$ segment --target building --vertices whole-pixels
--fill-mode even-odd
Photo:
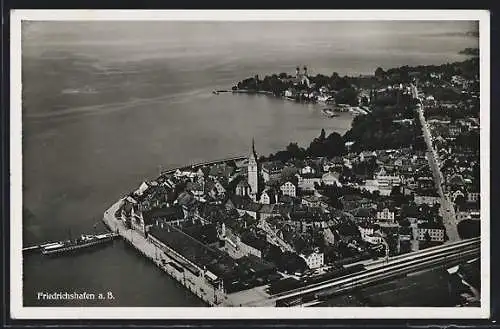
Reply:
[[[417,232],[417,239],[420,241],[426,241],[427,232],[430,238],[430,241],[437,242],[444,242],[445,238],[445,228],[430,228],[432,227],[426,228],[425,226],[423,227],[418,227]]]
[[[257,156],[255,150],[254,139],[252,139],[252,147],[250,151],[248,162],[247,179],[248,184],[250,187],[250,195],[253,200],[256,200],[256,197],[258,193],[258,171],[259,173],[258,167]]]
[[[300,257],[303,258],[307,265],[309,269],[316,269],[322,267],[324,264],[324,253],[320,252],[318,251],[320,250],[315,250],[313,251],[300,254]]]
[[[333,185],[342,186],[340,182],[339,181],[339,173],[329,172],[324,174],[323,175],[321,179],[321,180],[323,184],[331,186]]]
[[[368,161],[374,159],[376,159],[377,155],[375,151],[361,151],[358,158],[360,162]]]
[[[295,174],[298,179],[298,187],[303,190],[308,191],[314,191],[315,189],[315,184],[319,184],[321,183],[322,175],[320,174],[305,174],[299,175],[301,174]]]
[[[262,254],[264,250],[269,246],[265,239],[260,238],[250,234],[244,234],[238,241],[238,246],[241,252],[247,255],[253,255],[259,258],[262,258]]]
[[[314,174],[316,173],[316,169],[309,165],[308,165],[304,166],[304,167],[300,169],[300,173],[303,174]]]
[[[467,195],[467,201],[470,202],[475,202],[480,201],[480,193],[478,192],[468,192]]]
[[[283,195],[287,195],[291,197],[296,197],[296,186],[292,182],[288,181],[286,182],[280,186],[280,190],[282,191]]]
[[[214,198],[221,197],[221,198],[225,197],[226,193],[226,190],[222,184],[216,179],[207,179],[206,183],[204,185],[205,190],[205,194],[209,195]]]
[[[441,198],[437,195],[415,195],[414,198],[414,202],[418,205],[424,204],[433,205],[436,203],[440,203]]]
[[[365,236],[364,240],[369,243],[374,244],[382,244],[384,243],[384,239],[380,234],[374,233],[373,234]]]
[[[373,235],[375,230],[374,226],[372,225],[362,225],[358,226],[358,228],[359,231],[362,239],[366,241],[367,241],[367,237]]]
[[[264,181],[264,182],[268,182],[271,180],[276,180],[280,178],[284,167],[283,163],[279,161],[275,161],[271,162],[268,162],[262,165],[262,174]]]
[[[390,172],[390,173],[383,167],[376,173],[375,178],[379,187],[383,188],[386,187],[390,187],[401,184],[401,177],[394,171]]]
[[[385,208],[381,211],[377,211],[376,216],[376,218],[378,221],[389,222],[393,223],[395,219],[395,213],[387,208]]]
[[[237,196],[250,196],[250,190],[251,188],[246,179],[243,179],[237,184],[235,192]]]
[[[274,190],[270,189],[266,189],[261,194],[259,202],[262,204],[268,205],[270,204],[274,204],[278,202],[278,196],[276,192]]]

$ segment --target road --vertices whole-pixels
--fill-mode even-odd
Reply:
[[[444,178],[440,169],[439,158],[436,151],[433,147],[432,142],[432,137],[430,133],[429,126],[424,117],[424,110],[422,106],[418,105],[417,109],[423,132],[423,135],[428,149],[427,156],[434,179],[438,193],[441,199],[440,216],[441,214],[448,238],[448,243],[458,241],[460,240],[457,228],[457,221],[454,206],[448,195],[444,193],[443,189],[444,183]]]

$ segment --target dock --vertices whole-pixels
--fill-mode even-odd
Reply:
[[[159,249],[158,247],[136,230],[127,228],[121,220],[115,217],[115,214],[121,205],[123,200],[119,200],[104,212],[103,221],[110,230],[117,233],[122,237],[124,241],[154,263],[159,268],[182,285],[188,290],[210,306],[222,306],[225,302],[227,297],[222,290],[216,289],[210,284],[206,280],[203,276],[196,275],[186,268],[181,271],[174,255],[170,255],[168,251]]]

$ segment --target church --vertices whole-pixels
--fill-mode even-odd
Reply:
[[[255,143],[253,138],[252,140],[252,145],[249,154],[248,158],[247,173],[247,180],[243,179],[236,187],[236,194],[243,196],[248,196],[256,202],[259,190],[258,181],[259,165],[257,159],[257,155],[255,151]]]

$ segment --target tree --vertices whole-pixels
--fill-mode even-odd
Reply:
[[[306,158],[305,157],[305,151],[303,148],[299,147],[297,143],[291,143],[286,147],[286,151],[290,154],[291,158],[302,159]]]
[[[319,138],[320,141],[324,141],[326,136],[325,130],[323,129],[321,129],[321,132]]]
[[[380,67],[378,67],[375,71],[375,77],[379,79],[383,79],[384,78],[386,74],[384,70]]]

